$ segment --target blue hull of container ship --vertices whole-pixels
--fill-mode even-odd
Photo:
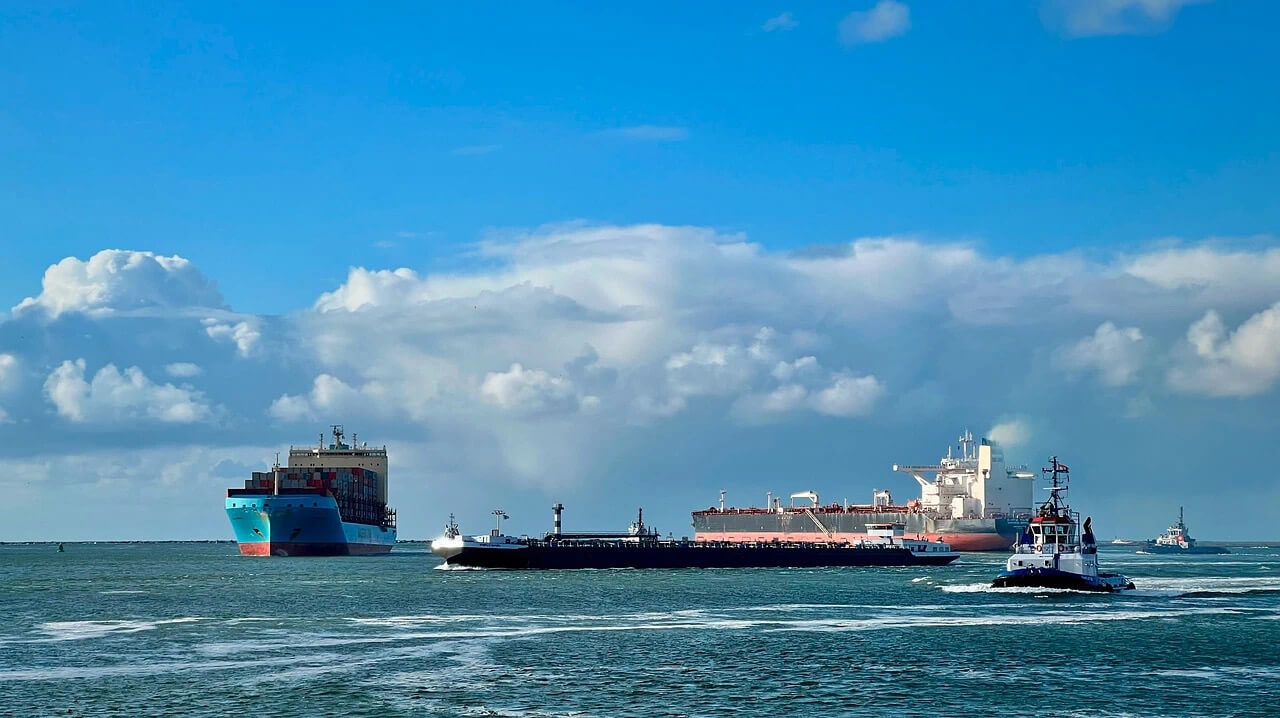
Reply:
[[[390,552],[396,542],[396,529],[387,527],[342,521],[336,501],[331,496],[313,495],[285,495],[258,494],[230,496],[226,500],[226,508],[241,554],[257,556],[327,556],[385,554]]]

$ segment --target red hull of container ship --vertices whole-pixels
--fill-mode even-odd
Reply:
[[[329,542],[325,543],[317,542],[312,543],[296,542],[261,542],[239,543],[240,554],[247,556],[331,556],[388,554],[391,550],[393,545],[385,544],[368,544]]]
[[[748,533],[726,532],[708,533],[698,532],[695,539],[700,542],[715,541],[735,542],[805,542],[822,541],[855,543],[870,538],[866,533],[834,533],[829,536],[818,533],[801,534],[778,532],[752,532]],[[950,545],[952,550],[970,552],[1001,551],[1009,549],[1011,543],[1009,539],[995,533],[910,533],[910,537],[933,541],[940,540]]]

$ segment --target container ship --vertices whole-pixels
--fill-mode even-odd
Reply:
[[[241,554],[252,556],[329,556],[389,553],[396,542],[396,514],[387,504],[387,447],[371,447],[357,443],[355,434],[351,444],[346,444],[342,425],[333,425],[331,443],[325,446],[323,433],[317,445],[309,447],[290,447],[287,466],[281,467],[278,460],[269,472],[253,472],[243,488],[228,488],[225,507]]]
[[[1006,551],[1024,533],[1033,510],[1032,491],[1035,474],[1022,467],[1006,467],[1002,450],[995,442],[983,438],[976,443],[968,430],[936,465],[893,465],[893,471],[909,474],[920,484],[921,497],[896,506],[889,490],[874,489],[870,505],[822,504],[816,491],[804,491],[791,494],[790,505],[783,506],[781,497],[768,496],[765,507],[726,507],[726,492],[721,491],[719,505],[691,513],[696,541],[766,542],[771,541],[857,541],[867,536],[869,524],[903,524],[907,533],[931,541],[942,540],[958,551]]]
[[[719,568],[830,567],[859,566],[924,566],[949,564],[959,556],[946,543],[906,537],[902,524],[868,525],[866,537],[854,542],[809,541],[791,542],[706,542],[660,538],[658,531],[644,525],[642,509],[627,533],[566,533],[561,531],[562,504],[553,505],[555,530],[538,538],[509,536],[502,533],[501,524],[508,514],[497,509],[497,525],[488,535],[464,536],[451,516],[443,536],[432,541],[431,551],[444,558],[446,566],[511,569]]]

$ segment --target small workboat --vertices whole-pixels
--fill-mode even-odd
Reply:
[[[1229,550],[1223,547],[1215,546],[1198,545],[1197,540],[1191,537],[1184,520],[1183,510],[1181,506],[1177,522],[1173,524],[1160,536],[1154,539],[1147,541],[1139,553],[1188,554],[1230,554]]]
[[[1051,466],[1041,471],[1050,475],[1049,499],[1042,504],[1013,549],[1013,554],[1007,561],[1006,569],[993,580],[992,586],[996,588],[1023,587],[1109,592],[1133,589],[1135,585],[1127,578],[1117,574],[1100,573],[1098,569],[1097,544],[1091,525],[1091,518],[1086,518],[1081,533],[1078,513],[1071,510],[1065,499],[1070,469],[1059,462],[1056,456],[1051,458]]]

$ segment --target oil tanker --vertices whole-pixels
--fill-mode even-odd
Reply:
[[[326,447],[323,435],[314,447],[290,447],[287,467],[280,467],[278,459],[270,472],[253,472],[243,488],[227,489],[225,508],[241,553],[250,556],[329,556],[389,553],[396,542],[396,514],[387,504],[387,448],[360,445],[353,434],[352,444],[346,444],[342,425],[333,425],[331,442]]]
[[[431,550],[444,559],[447,567],[511,569],[723,568],[834,567],[859,566],[933,566],[949,564],[959,556],[944,543],[906,537],[902,525],[869,525],[866,537],[855,542],[811,541],[789,542],[714,542],[662,539],[657,530],[644,526],[642,509],[627,533],[566,533],[561,530],[562,504],[554,505],[554,530],[538,538],[503,535],[501,524],[508,514],[496,509],[497,525],[488,535],[463,536],[452,516],[443,536],[432,541]]]
[[[936,465],[893,465],[893,471],[910,474],[920,485],[921,497],[896,506],[889,490],[874,489],[872,504],[856,505],[836,503],[822,504],[816,491],[803,491],[791,494],[789,505],[783,505],[781,497],[768,496],[765,507],[726,507],[726,491],[721,491],[719,505],[691,513],[696,541],[762,542],[827,541],[857,541],[867,537],[870,524],[902,524],[907,534],[930,540],[942,540],[958,551],[1006,551],[1022,535],[1032,514],[1032,485],[1036,475],[1023,467],[1006,467],[1002,449],[991,439],[975,440],[968,430]]]

